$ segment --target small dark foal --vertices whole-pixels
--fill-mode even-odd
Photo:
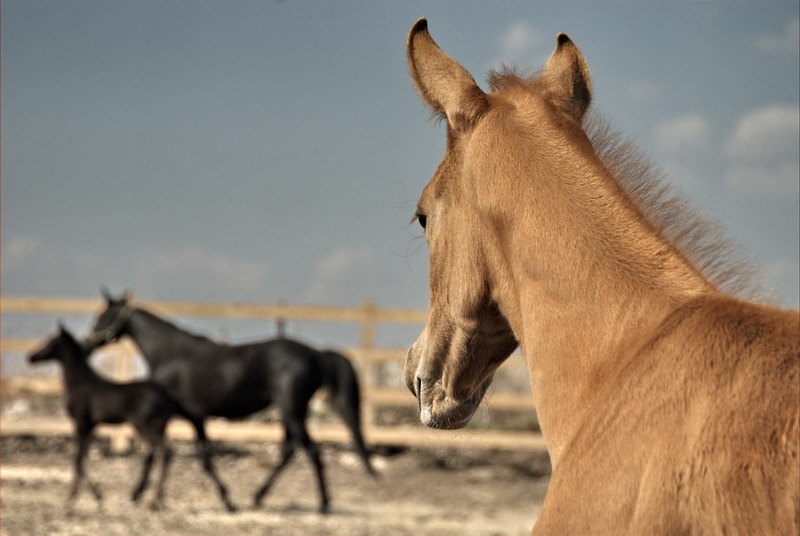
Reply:
[[[71,506],[77,498],[82,480],[86,479],[91,491],[98,503],[102,502],[102,493],[98,485],[85,475],[84,460],[96,425],[103,423],[117,424],[127,422],[133,425],[148,444],[150,449],[145,459],[140,479],[132,493],[132,500],[137,501],[148,485],[150,471],[155,458],[159,459],[160,472],[155,496],[150,505],[153,510],[162,508],[164,497],[164,485],[171,456],[171,452],[164,437],[165,429],[171,415],[183,413],[178,404],[159,386],[152,382],[136,382],[121,384],[110,382],[98,376],[87,362],[89,353],[67,330],[60,326],[59,333],[50,339],[42,349],[28,357],[31,363],[57,359],[62,365],[67,410],[75,425],[77,446],[74,464],[74,480],[66,503]]]

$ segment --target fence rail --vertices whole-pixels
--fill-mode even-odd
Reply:
[[[361,326],[361,346],[343,349],[358,368],[362,386],[362,399],[366,441],[373,444],[392,444],[414,446],[450,446],[459,445],[472,448],[543,449],[544,445],[541,435],[531,432],[507,432],[489,429],[479,432],[438,432],[410,426],[382,426],[376,422],[376,412],[381,408],[417,405],[415,399],[403,388],[391,388],[377,383],[377,368],[382,364],[401,364],[406,354],[404,349],[380,348],[375,345],[375,328],[381,324],[422,324],[428,315],[421,310],[379,308],[371,299],[359,307],[341,307],[298,305],[146,301],[137,304],[159,315],[169,317],[174,315],[236,319],[261,319],[353,323]],[[104,304],[102,300],[74,298],[1,297],[0,309],[1,314],[81,314],[92,316],[100,312]],[[255,440],[280,440],[280,432],[278,426],[268,423],[214,421],[210,435],[216,439],[236,441]],[[47,435],[68,433],[69,425],[65,420],[3,418],[0,422],[0,434],[30,433]],[[112,357],[114,364],[110,373],[117,381],[127,381],[133,374],[133,361],[137,351],[131,342],[125,340],[103,349]],[[10,392],[26,390],[43,394],[56,394],[60,392],[60,382],[54,378],[17,378],[3,378],[3,388]],[[489,407],[498,410],[533,412],[531,395],[496,392],[488,398]],[[313,436],[319,440],[337,442],[350,441],[341,426],[329,424],[313,424],[310,428]],[[4,356],[8,353],[28,353],[41,344],[40,340],[4,338],[0,340],[0,351]],[[130,441],[132,432],[124,427],[116,427],[117,433],[104,428],[101,433],[110,435],[118,447]],[[182,428],[181,421],[176,421],[167,432],[173,437],[184,437],[189,431]],[[516,368],[515,373],[526,373],[518,360],[509,359],[500,370]]]

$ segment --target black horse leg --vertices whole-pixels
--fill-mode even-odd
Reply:
[[[151,471],[154,460],[158,458],[159,472],[156,495],[149,507],[154,510],[160,509],[163,501],[163,489],[166,476],[165,466],[168,462],[169,451],[166,444],[165,433],[166,426],[169,419],[169,415],[156,415],[155,417],[143,422],[134,422],[134,425],[148,445],[149,451],[144,460],[140,480],[132,493],[132,499],[135,503],[148,486]]]
[[[68,504],[74,503],[78,496],[80,485],[84,477],[84,462],[83,462],[88,446],[88,442],[90,438],[88,434],[79,432],[76,438],[76,448],[73,466],[73,479],[70,491],[67,500]]]
[[[320,498],[320,505],[319,512],[325,514],[329,513],[329,500],[326,483],[324,475],[324,470],[318,446],[310,437],[308,433],[303,420],[297,420],[291,419],[288,423],[293,435],[306,451],[314,467],[317,479],[318,487]]]
[[[142,472],[138,483],[132,492],[131,499],[133,502],[137,502],[148,485],[149,477],[150,472],[154,458],[154,450],[152,444],[148,453],[143,461]]]
[[[216,486],[221,499],[229,512],[234,512],[239,509],[230,501],[227,489],[220,479],[217,474],[211,458],[210,445],[205,433],[204,423],[202,420],[192,421],[196,431],[199,454],[205,471],[213,481]]]
[[[294,441],[288,427],[285,427],[285,436],[281,448],[281,457],[279,461],[263,484],[255,494],[253,500],[253,506],[256,507],[260,506],[264,497],[271,488],[277,478],[292,458],[295,451],[295,446]]]
[[[150,505],[150,510],[159,510],[163,508],[164,504],[164,489],[167,476],[172,455],[172,451],[162,438],[161,443],[155,448],[159,454],[159,474],[156,489],[156,494],[154,499]]]
[[[85,473],[84,460],[91,442],[93,425],[79,425],[77,433],[77,444],[76,453],[74,461],[74,476],[71,489],[67,499],[67,503],[70,507],[77,499],[81,483],[85,478],[91,491],[98,503],[102,502],[102,493],[99,487],[88,478]]]

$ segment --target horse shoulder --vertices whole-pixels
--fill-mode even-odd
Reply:
[[[593,408],[557,463],[535,534],[591,533],[598,534],[689,534],[701,527],[709,534],[720,533],[721,527],[749,527],[756,533],[793,533],[797,527],[780,527],[778,523],[794,519],[800,500],[799,432],[800,394],[797,388],[800,376],[800,315],[718,296],[695,299],[676,309],[641,348],[625,357],[616,377],[590,401]],[[715,517],[717,512],[729,512],[728,517]],[[753,515],[754,508],[766,514]]]
[[[708,299],[699,309],[694,325],[689,326],[686,345],[693,339],[701,341],[689,362],[691,371],[697,379],[689,385],[691,402],[687,412],[687,429],[691,432],[687,439],[684,469],[687,476],[684,501],[687,508],[696,513],[715,511],[719,519],[711,519],[712,526],[738,527],[747,533],[797,534],[800,508],[800,373],[800,314],[724,297]]]
[[[707,484],[706,493],[735,500],[756,500],[768,505],[771,494],[780,494],[788,479],[795,478],[790,488],[798,489],[798,452],[800,444],[800,314],[739,300],[723,295],[713,295],[698,299],[676,314],[662,340],[651,346],[649,358],[661,364],[660,373],[670,380],[661,384],[663,391],[672,393],[679,418],[677,430],[663,430],[682,438],[685,469],[696,476],[683,487],[689,491],[693,483],[701,487]],[[748,490],[749,498],[743,499],[742,489]],[[720,495],[714,488],[730,491]],[[760,490],[764,496],[755,497]]]

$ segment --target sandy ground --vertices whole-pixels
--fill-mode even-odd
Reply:
[[[153,513],[147,507],[148,495],[137,505],[127,500],[141,463],[141,454],[118,456],[105,454],[102,443],[91,450],[87,467],[92,478],[102,486],[106,498],[100,508],[86,489],[72,511],[67,510],[64,503],[71,477],[72,443],[63,439],[4,438],[2,442],[2,501],[0,523],[2,536],[89,535],[118,536],[146,535],[205,536],[272,535],[279,536],[364,535],[529,535],[548,483],[549,463],[542,454],[457,450],[429,450],[381,451],[373,459],[382,476],[374,480],[365,473],[351,453],[330,445],[323,448],[332,507],[330,515],[318,515],[316,487],[311,468],[304,454],[297,455],[258,510],[251,507],[251,497],[278,456],[277,448],[271,445],[219,446],[217,467],[241,511],[231,515],[224,510],[193,452],[191,444],[175,444],[176,453],[167,487],[167,510]]]

